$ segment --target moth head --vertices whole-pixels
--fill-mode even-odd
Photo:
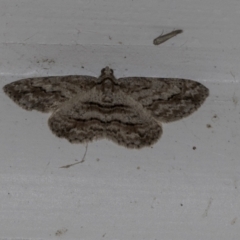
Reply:
[[[106,67],[101,70],[101,74],[99,78],[100,83],[101,82],[104,81],[108,79],[113,82],[117,81],[116,80],[116,78],[115,78],[113,70],[111,69],[107,66],[108,67]]]
[[[101,71],[101,76],[108,77],[109,76],[113,76],[113,70],[111,69],[107,66],[108,67],[103,68]]]

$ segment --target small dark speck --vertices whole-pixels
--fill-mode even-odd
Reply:
[[[68,229],[64,228],[63,229],[57,230],[55,234],[56,236],[60,236],[68,231]]]
[[[183,206],[182,202],[180,205],[181,206]]]
[[[138,166],[137,168],[139,171],[140,167],[140,166]]]
[[[97,158],[96,161],[99,162],[100,160],[101,159]]]
[[[84,66],[81,66],[82,69],[84,69]]]
[[[231,225],[234,225],[236,223],[237,219],[237,217],[236,217],[231,221]]]
[[[191,149],[196,150],[196,146],[192,146],[194,147]]]
[[[214,114],[211,120],[214,122],[218,120],[218,116],[215,114]]]
[[[207,126],[206,124],[207,128],[211,128],[212,127],[211,124],[207,124]]]
[[[123,57],[126,59],[126,56]]]

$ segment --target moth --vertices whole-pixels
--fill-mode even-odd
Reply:
[[[130,148],[140,148],[150,146],[156,142],[162,135],[162,122],[170,122],[178,120],[188,116],[197,110],[203,103],[209,94],[209,90],[200,83],[192,80],[172,78],[128,77],[116,79],[113,70],[108,67],[101,69],[101,74],[98,78],[91,76],[78,75],[66,76],[55,76],[23,79],[13,82],[4,86],[4,91],[13,101],[26,110],[35,110],[47,113],[51,113],[48,124],[53,133],[58,137],[65,138],[72,143],[81,143],[88,142],[99,139],[106,138],[122,146]]]

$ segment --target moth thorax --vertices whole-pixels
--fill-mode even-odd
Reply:
[[[113,97],[114,91],[114,83],[110,78],[109,80],[108,78],[104,80],[102,84],[103,101],[103,102],[107,102],[109,103],[113,101],[114,95]]]

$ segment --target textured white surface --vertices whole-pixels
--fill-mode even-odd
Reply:
[[[0,99],[1,114],[0,119],[1,136],[0,141],[1,162],[0,173],[0,239],[51,239],[55,238],[70,239],[142,239],[181,240],[196,239],[213,240],[240,239],[240,194],[239,190],[240,170],[240,114],[239,100],[240,94],[240,71],[239,67],[240,51],[239,34],[240,2],[232,0],[227,1],[221,0],[129,1],[100,0],[96,1],[57,0],[53,1],[1,0],[0,5],[0,72],[1,76],[0,87],[15,80],[30,76],[81,74],[98,75],[100,69],[108,65],[114,68],[117,77],[137,75],[141,76],[176,77],[188,78],[201,82],[210,89],[210,96],[202,107],[190,117],[177,122],[163,125],[163,135],[160,141],[151,148],[139,150],[129,150],[106,140],[89,143],[85,162],[67,169],[60,167],[82,159],[86,145],[70,145],[66,140],[56,138],[47,127],[47,115],[37,112],[28,112],[18,107],[1,90]],[[179,28],[185,31],[181,34],[157,47],[152,44],[153,39],[159,35]]]

